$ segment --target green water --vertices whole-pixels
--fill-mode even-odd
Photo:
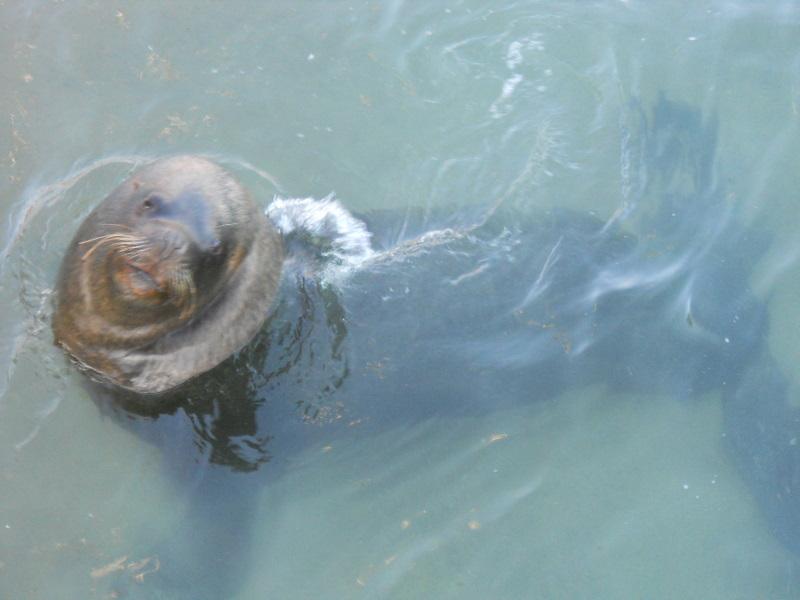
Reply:
[[[799,598],[797,557],[776,539],[726,447],[719,388],[687,400],[659,391],[623,393],[602,384],[565,386],[546,402],[393,425],[361,435],[315,429],[308,443],[279,442],[257,476],[242,476],[206,517],[222,522],[241,509],[246,540],[218,545],[226,556],[196,550],[222,534],[199,523],[195,532],[184,523],[205,488],[186,484],[192,469],[164,458],[176,455],[100,411],[50,338],[51,293],[61,254],[81,219],[136,163],[183,151],[213,155],[237,172],[265,207],[273,195],[322,197],[333,191],[353,212],[414,207],[473,215],[500,205],[529,210],[562,207],[606,219],[636,202],[636,105],[648,112],[660,93],[717,119],[717,173],[742,222],[767,230],[772,244],[749,278],[755,295],[769,307],[768,348],[788,381],[790,401],[799,404],[795,366],[800,355],[800,248],[797,241],[800,138],[800,9],[792,2],[412,2],[32,2],[0,0],[0,243],[0,551],[0,597],[19,599],[112,598],[120,590],[136,598],[199,597],[218,580],[225,598]],[[196,578],[184,579],[175,556],[201,562]],[[159,592],[158,577],[173,572],[180,591]]]

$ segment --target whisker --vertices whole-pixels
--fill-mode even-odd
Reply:
[[[106,234],[104,235],[91,238],[77,243],[80,245],[103,239],[116,234]]]
[[[79,242],[80,245],[105,238],[118,240],[121,241],[142,241],[142,238],[125,233],[114,232],[91,238]]]
[[[146,250],[151,246],[146,242],[141,242],[120,242],[119,247],[123,253],[131,252],[138,252]]]
[[[104,244],[109,243],[113,243],[124,252],[126,248],[135,247],[146,247],[146,241],[136,236],[125,233],[111,233],[81,241],[77,245],[84,245],[90,243],[94,243],[92,247],[82,256],[81,260],[86,260],[100,247]]]
[[[193,280],[190,274],[184,270],[179,270],[172,275],[170,285],[172,289],[172,296],[174,304],[181,310],[178,318],[184,319],[191,315],[194,309],[195,304],[196,290]]]
[[[181,300],[179,306],[181,309],[180,318],[185,319],[192,313],[194,309],[196,292],[192,277],[184,271],[181,271],[179,278],[179,288],[181,291]]]
[[[128,249],[121,251],[122,255],[132,260],[136,261],[140,259],[144,254],[144,249]]]
[[[97,239],[96,243],[85,253],[83,255],[80,260],[84,261],[87,260],[95,251],[99,247],[105,243],[110,241],[107,236],[102,236]]]

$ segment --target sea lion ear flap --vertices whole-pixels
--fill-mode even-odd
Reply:
[[[134,191],[138,191],[141,186],[141,183],[137,180],[133,180],[132,182],[132,186]]]

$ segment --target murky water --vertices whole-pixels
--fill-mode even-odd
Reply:
[[[0,2],[1,197],[0,332],[0,595],[4,598],[800,598],[800,399],[795,366],[800,358],[799,206],[800,11],[793,2],[401,2]],[[274,197],[323,199],[334,191],[340,203],[274,203],[268,213],[276,222],[300,214],[307,230],[286,233],[292,253],[273,315],[261,335],[239,355],[187,389],[178,404],[155,411],[94,396],[51,340],[51,291],[61,255],[82,218],[134,167],[155,157],[184,152],[208,154],[237,174],[266,210]],[[319,210],[334,210],[342,221],[313,221]]]

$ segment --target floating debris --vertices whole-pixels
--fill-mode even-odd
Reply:
[[[106,565],[92,570],[90,573],[91,579],[99,579],[107,576],[112,573],[125,570],[125,564],[129,556],[125,555]]]
[[[488,445],[500,441],[507,439],[509,436],[505,433],[492,433],[485,444]]]
[[[160,570],[160,562],[157,556],[147,557],[141,560],[128,562],[128,556],[126,555],[106,565],[92,570],[90,573],[91,579],[101,579],[113,573],[123,571],[127,571],[136,582],[143,583],[146,575],[156,572]]]

